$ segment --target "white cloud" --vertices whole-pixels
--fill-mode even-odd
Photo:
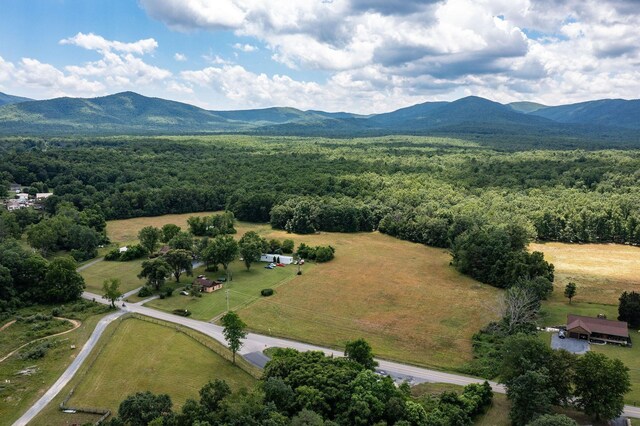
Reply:
[[[186,55],[181,53],[175,53],[174,55],[174,59],[177,61],[182,62],[188,61],[186,60],[188,59]]]
[[[98,35],[91,33],[87,34],[79,33],[72,37],[61,40],[59,44],[64,44],[75,45],[90,50],[95,50],[103,53],[113,51],[136,54],[141,55],[152,52],[158,47],[158,43],[152,38],[141,40],[131,43],[125,43],[117,41],[109,41]]]
[[[234,49],[239,50],[245,52],[253,52],[259,50],[256,46],[249,44],[235,43],[233,46]]]
[[[180,30],[234,30],[237,35],[252,37],[262,42],[272,53],[272,59],[299,71],[314,69],[327,70],[330,74],[315,107],[329,107],[348,85],[348,96],[371,96],[388,107],[364,100],[357,109],[390,109],[399,100],[453,98],[465,94],[479,94],[498,100],[531,99],[553,104],[604,97],[622,97],[640,93],[640,8],[635,0],[420,0],[397,3],[375,0],[292,1],[288,0],[221,0],[212,8],[207,0],[142,0],[142,5],[152,17]],[[238,94],[230,90],[236,103]]]
[[[12,85],[10,87],[19,87],[21,92],[32,94],[37,94],[40,98],[44,95],[51,96],[62,96],[72,94],[96,94],[105,91],[105,86],[100,82],[92,81],[76,75],[68,75],[51,65],[44,63],[32,58],[23,58],[19,63],[15,64],[6,61],[0,56],[0,83]]]

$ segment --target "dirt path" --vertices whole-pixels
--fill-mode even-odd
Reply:
[[[0,328],[0,332],[4,330],[16,322],[16,320],[13,320],[9,322],[1,327]]]
[[[62,332],[47,336],[42,337],[37,339],[35,339],[22,345],[7,355],[0,359],[0,363],[9,358],[17,352],[23,348],[35,342],[57,336],[63,335],[71,332],[77,329],[82,324],[80,321],[72,319],[59,317],[54,317],[55,319],[69,321],[73,326],[73,328]],[[1,331],[3,330],[15,322],[15,320],[2,327]]]

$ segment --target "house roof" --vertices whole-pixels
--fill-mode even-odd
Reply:
[[[628,337],[628,324],[625,322],[575,315],[568,314],[567,319],[567,330],[570,330],[579,327],[590,333],[597,333],[624,337]]]
[[[198,284],[204,287],[213,287],[217,285],[221,285],[222,283],[218,281],[213,281],[203,277],[199,277],[194,281]]]

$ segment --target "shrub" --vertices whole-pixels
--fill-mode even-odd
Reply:
[[[53,345],[51,342],[43,342],[37,346],[24,352],[20,354],[19,358],[23,360],[34,360],[39,359],[44,357],[48,351]]]
[[[147,286],[145,286],[141,288],[138,294],[138,297],[147,297],[152,295],[152,290]]]
[[[147,249],[142,246],[138,244],[139,245],[133,245],[128,247],[128,250],[120,254],[119,261],[128,261],[132,260],[139,259],[147,255],[148,253]]]
[[[270,296],[274,294],[274,290],[270,288],[266,288],[268,289],[262,289],[261,291],[261,295],[265,297],[266,297]]]
[[[109,261],[119,261],[120,259],[120,253],[118,248],[117,248],[110,251],[105,255],[104,260]]]
[[[320,246],[315,248],[315,257],[317,262],[326,262],[332,260],[334,257],[334,249],[330,246]]]
[[[293,253],[294,247],[294,241],[290,239],[285,239],[282,244],[281,249],[283,254],[289,254]]]

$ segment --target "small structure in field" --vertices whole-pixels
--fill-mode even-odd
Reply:
[[[593,340],[622,345],[629,345],[630,339],[628,329],[628,324],[625,322],[569,314],[567,317],[567,334],[572,338],[587,340],[591,341]]]
[[[287,265],[293,263],[293,258],[294,257],[275,254],[262,254],[260,260],[262,262],[275,263],[279,263]]]
[[[119,248],[119,253],[123,253],[128,251],[128,247],[126,246],[122,247]]]
[[[207,279],[204,275],[200,275],[194,281],[193,285],[199,287],[200,291],[204,292],[209,293],[222,289],[223,283],[219,281],[215,281]]]

